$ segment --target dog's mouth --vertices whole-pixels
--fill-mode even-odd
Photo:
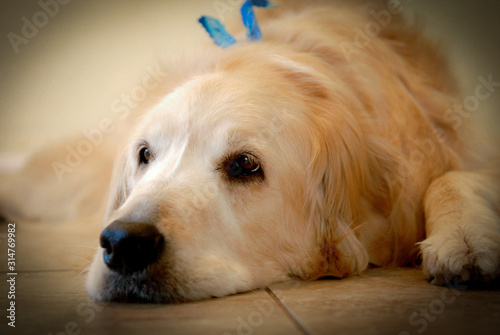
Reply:
[[[109,271],[105,279],[103,288],[100,293],[100,300],[109,302],[136,303],[165,303],[172,304],[186,302],[186,298],[182,298],[174,284],[173,281],[161,280],[163,276],[157,275],[153,275],[146,269],[142,271],[128,274],[119,273],[114,271]]]

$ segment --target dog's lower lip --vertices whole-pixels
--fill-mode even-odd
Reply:
[[[140,295],[136,293],[132,292],[127,292],[125,293],[117,293],[113,294],[111,293],[107,296],[105,296],[103,300],[108,302],[117,303],[127,303],[150,304],[174,304],[182,302],[185,302],[185,300],[177,298],[173,296],[161,295],[157,293],[148,295]]]
[[[151,297],[142,297],[132,293],[130,293],[123,296],[116,296],[110,299],[110,302],[119,303],[136,303],[140,304],[157,303],[167,303],[169,302],[159,300]]]
[[[168,278],[168,274],[161,274],[154,271],[156,269],[146,269],[139,272],[131,273],[120,273],[112,270],[108,271],[105,280],[105,285],[100,295],[100,301],[119,303],[134,303],[173,304],[187,301],[178,294],[177,289],[170,281],[163,281],[164,278]]]

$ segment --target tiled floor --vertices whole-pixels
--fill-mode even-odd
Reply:
[[[500,327],[500,284],[496,283],[485,289],[474,289],[464,286],[436,287],[427,283],[418,269],[373,269],[360,276],[341,280],[329,279],[306,283],[294,282],[276,284],[264,290],[217,299],[178,305],[98,304],[88,299],[84,290],[85,274],[82,270],[92,255],[97,234],[96,229],[89,229],[89,223],[17,223],[16,328],[7,327],[4,315],[0,327],[0,334],[219,334],[468,334],[497,334]],[[5,311],[7,307],[7,282],[3,279],[0,283],[0,310]],[[6,254],[6,224],[1,224],[1,253]],[[7,265],[3,256],[0,269],[5,275]]]

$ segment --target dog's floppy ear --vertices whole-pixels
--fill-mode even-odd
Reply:
[[[305,113],[311,124],[311,147],[312,159],[308,181],[309,194],[307,199],[312,199],[310,220],[316,226],[317,244],[321,249],[319,259],[312,262],[316,268],[310,276],[312,278],[328,275],[342,277],[363,271],[368,265],[368,254],[354,232],[354,226],[358,221],[361,200],[358,196],[364,187],[364,167],[366,163],[363,136],[349,106],[342,105],[340,101],[355,101],[355,97],[343,97],[341,89],[331,86],[335,84],[326,74],[323,63],[302,53],[292,59],[276,54],[271,58],[282,76],[294,84],[306,102],[310,110]]]
[[[104,217],[104,223],[106,224],[111,213],[121,207],[129,195],[131,190],[130,183],[130,179],[133,169],[126,153],[127,151],[127,147],[122,152],[118,154],[115,160],[111,180],[109,191],[109,195],[106,213]]]
[[[360,132],[354,119],[348,113],[339,117],[332,116],[331,107],[338,110],[339,106],[326,106],[324,102],[319,108],[325,108],[329,110],[320,111],[315,117],[315,129],[312,167],[311,171],[316,194],[313,213],[317,234],[317,242],[321,249],[321,258],[315,276],[331,275],[337,277],[343,277],[363,271],[368,266],[368,253],[356,235],[354,230],[358,222],[361,203],[360,195],[364,186],[363,166],[365,162],[364,153],[366,149],[363,144]]]
[[[346,89],[330,77],[324,63],[309,55],[301,54],[289,58],[279,55],[271,57],[281,74],[297,87],[298,91],[307,103],[310,110],[306,112],[311,124],[311,147],[312,159],[308,184],[309,192],[308,199],[312,199],[309,222],[313,223],[317,231],[316,241],[321,250],[319,260],[314,261],[316,268],[310,278],[328,275],[343,277],[363,271],[368,266],[369,256],[365,240],[359,229],[362,225],[373,226],[373,218],[387,218],[394,210],[393,206],[401,193],[400,186],[391,179],[396,173],[399,158],[396,149],[377,134],[373,134],[368,120],[363,121],[361,110],[366,108],[359,99],[357,92]],[[378,231],[369,230],[368,234],[391,234],[391,227],[382,225]],[[389,250],[389,257],[380,257],[382,263],[388,262],[393,256]],[[370,217],[372,211],[376,214]]]
[[[348,108],[355,108],[352,106],[344,106],[326,101],[318,103],[316,112],[313,120],[315,127],[313,144],[312,183],[316,188],[314,221],[317,228],[317,242],[321,247],[321,260],[317,276],[329,275],[343,277],[361,272],[367,267],[369,260],[367,246],[363,244],[360,229],[364,224],[368,224],[368,234],[392,234],[391,226],[387,225],[375,231],[370,213],[375,213],[379,217],[388,217],[395,210],[394,206],[401,193],[400,185],[390,179],[396,175],[398,157],[396,151],[385,141],[369,131],[367,126],[362,124]],[[384,258],[383,263],[390,262],[393,255]]]

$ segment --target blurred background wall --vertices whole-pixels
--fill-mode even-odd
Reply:
[[[146,68],[156,66],[158,58],[163,59],[178,54],[181,50],[196,48],[197,41],[208,38],[196,20],[202,15],[210,15],[226,21],[229,7],[238,8],[241,0],[198,0],[180,1],[158,0],[34,0],[0,0],[0,153],[26,153],[65,135],[97,127],[101,119],[110,113],[112,104],[124,94],[128,93],[147,73]],[[473,94],[478,82],[476,77],[492,75],[493,80],[500,81],[500,2],[496,0],[400,0],[403,7],[403,14],[413,21],[417,17],[425,23],[427,33],[440,41],[451,57],[452,66],[458,74],[465,96]],[[484,129],[497,131],[500,121],[500,86],[474,113]],[[38,24],[30,27],[27,21]]]

